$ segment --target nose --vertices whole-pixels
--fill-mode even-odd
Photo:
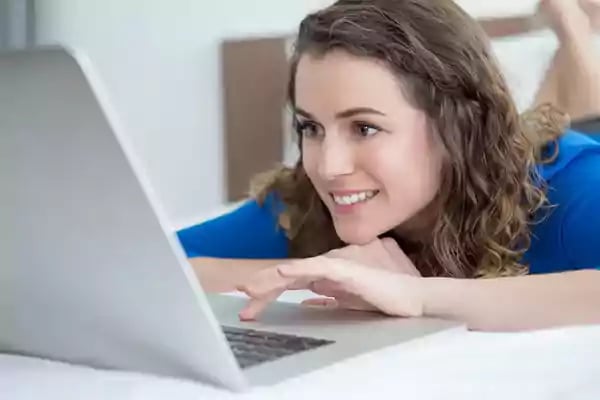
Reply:
[[[326,137],[321,144],[318,172],[323,180],[331,180],[340,176],[352,174],[354,171],[355,166],[354,153],[352,146],[341,138],[331,135],[330,137]]]

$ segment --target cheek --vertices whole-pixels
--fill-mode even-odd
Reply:
[[[410,141],[406,141],[403,145],[390,145],[385,148],[379,158],[381,161],[379,166],[380,178],[386,189],[392,197],[403,202],[410,201],[414,207],[424,206],[427,202],[431,201],[439,189],[440,185],[443,160],[442,153],[429,134],[425,134]]]

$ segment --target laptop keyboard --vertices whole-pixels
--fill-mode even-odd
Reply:
[[[233,352],[241,368],[246,368],[294,354],[326,345],[334,343],[333,341],[304,337],[261,331],[223,326],[222,328]]]

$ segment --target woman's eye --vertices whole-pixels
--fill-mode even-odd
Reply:
[[[296,130],[298,134],[304,137],[310,138],[318,136],[318,126],[314,123],[307,121],[302,122],[298,121],[296,124]]]
[[[359,135],[363,137],[369,137],[374,135],[381,131],[382,130],[378,127],[370,124],[359,122],[355,124],[356,130]]]

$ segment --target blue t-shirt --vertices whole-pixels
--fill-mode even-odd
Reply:
[[[544,273],[600,267],[600,135],[585,135],[569,130],[558,140],[559,155],[553,163],[538,166],[540,174],[547,184],[549,203],[554,206],[533,228],[531,247],[524,256],[524,262],[529,264],[531,273]],[[282,206],[274,196],[269,196],[261,207],[254,201],[248,201],[233,212],[203,223],[179,231],[178,236],[188,257],[210,257],[240,259],[275,259],[288,257],[288,240],[283,230],[278,226],[277,215]]]

